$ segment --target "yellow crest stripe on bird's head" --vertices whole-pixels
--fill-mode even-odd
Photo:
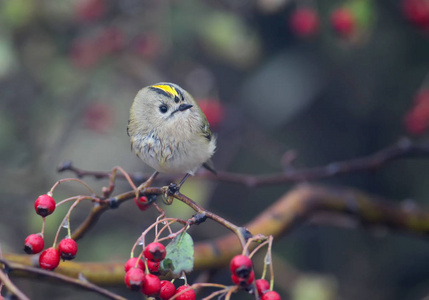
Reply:
[[[163,85],[153,85],[150,87],[157,89],[158,89],[166,93],[174,98],[175,97],[179,98],[180,100],[180,95],[179,95],[177,90],[172,86],[165,84],[161,84]]]

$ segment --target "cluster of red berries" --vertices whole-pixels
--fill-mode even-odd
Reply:
[[[67,260],[72,260],[76,255],[78,248],[77,244],[72,238],[66,238],[61,240],[57,248],[53,247],[46,249],[39,255],[39,265],[42,269],[53,270],[59,265],[60,259]],[[54,212],[56,205],[54,198],[47,194],[38,197],[34,206],[37,214],[44,218]],[[35,254],[39,253],[43,250],[45,245],[43,235],[41,232],[36,234],[30,234],[25,240],[24,251],[28,254]]]
[[[140,291],[147,296],[158,297],[163,300],[167,300],[180,293],[182,293],[175,298],[179,300],[195,300],[195,292],[186,285],[181,286],[176,289],[175,285],[171,282],[166,280],[160,280],[158,276],[160,269],[160,264],[167,254],[165,246],[162,243],[154,242],[146,246],[143,253],[145,260],[145,262],[138,258],[130,258],[126,263],[124,267],[126,273],[124,280],[128,288],[134,291]],[[145,266],[146,261],[147,269]]]
[[[319,29],[320,19],[318,14],[316,10],[310,7],[303,7],[295,10],[289,20],[290,26],[292,30],[297,36],[304,37],[308,37],[313,36],[317,33]],[[331,13],[330,18],[330,22],[331,26],[336,33],[341,37],[346,38],[351,37],[355,33],[356,29],[356,18],[352,10],[346,7],[341,7],[336,9]]]
[[[230,268],[232,275],[232,279],[233,283],[241,287],[246,288],[255,282],[256,287],[259,295],[261,296],[261,300],[281,300],[280,296],[277,292],[270,290],[270,285],[267,280],[263,279],[259,279],[255,281],[255,275],[253,269],[253,265],[251,260],[248,256],[242,255],[237,255],[230,261]]]

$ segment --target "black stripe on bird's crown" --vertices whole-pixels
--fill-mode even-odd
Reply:
[[[156,92],[157,93],[161,95],[163,95],[167,97],[171,97],[171,95],[165,91],[161,89],[153,87],[150,87],[151,90]]]

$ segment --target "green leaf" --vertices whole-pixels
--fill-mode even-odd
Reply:
[[[180,275],[183,271],[188,272],[192,271],[193,267],[194,259],[194,250],[192,237],[187,233],[183,232],[172,240],[166,247],[167,253],[166,257],[163,261],[163,263],[161,267],[165,270],[170,270],[173,275]]]

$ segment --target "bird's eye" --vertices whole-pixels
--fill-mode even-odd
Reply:
[[[178,103],[180,101],[178,97],[176,95],[174,99],[175,103]]]
[[[165,113],[168,111],[168,107],[165,105],[161,105],[159,108],[160,112],[164,114]]]

